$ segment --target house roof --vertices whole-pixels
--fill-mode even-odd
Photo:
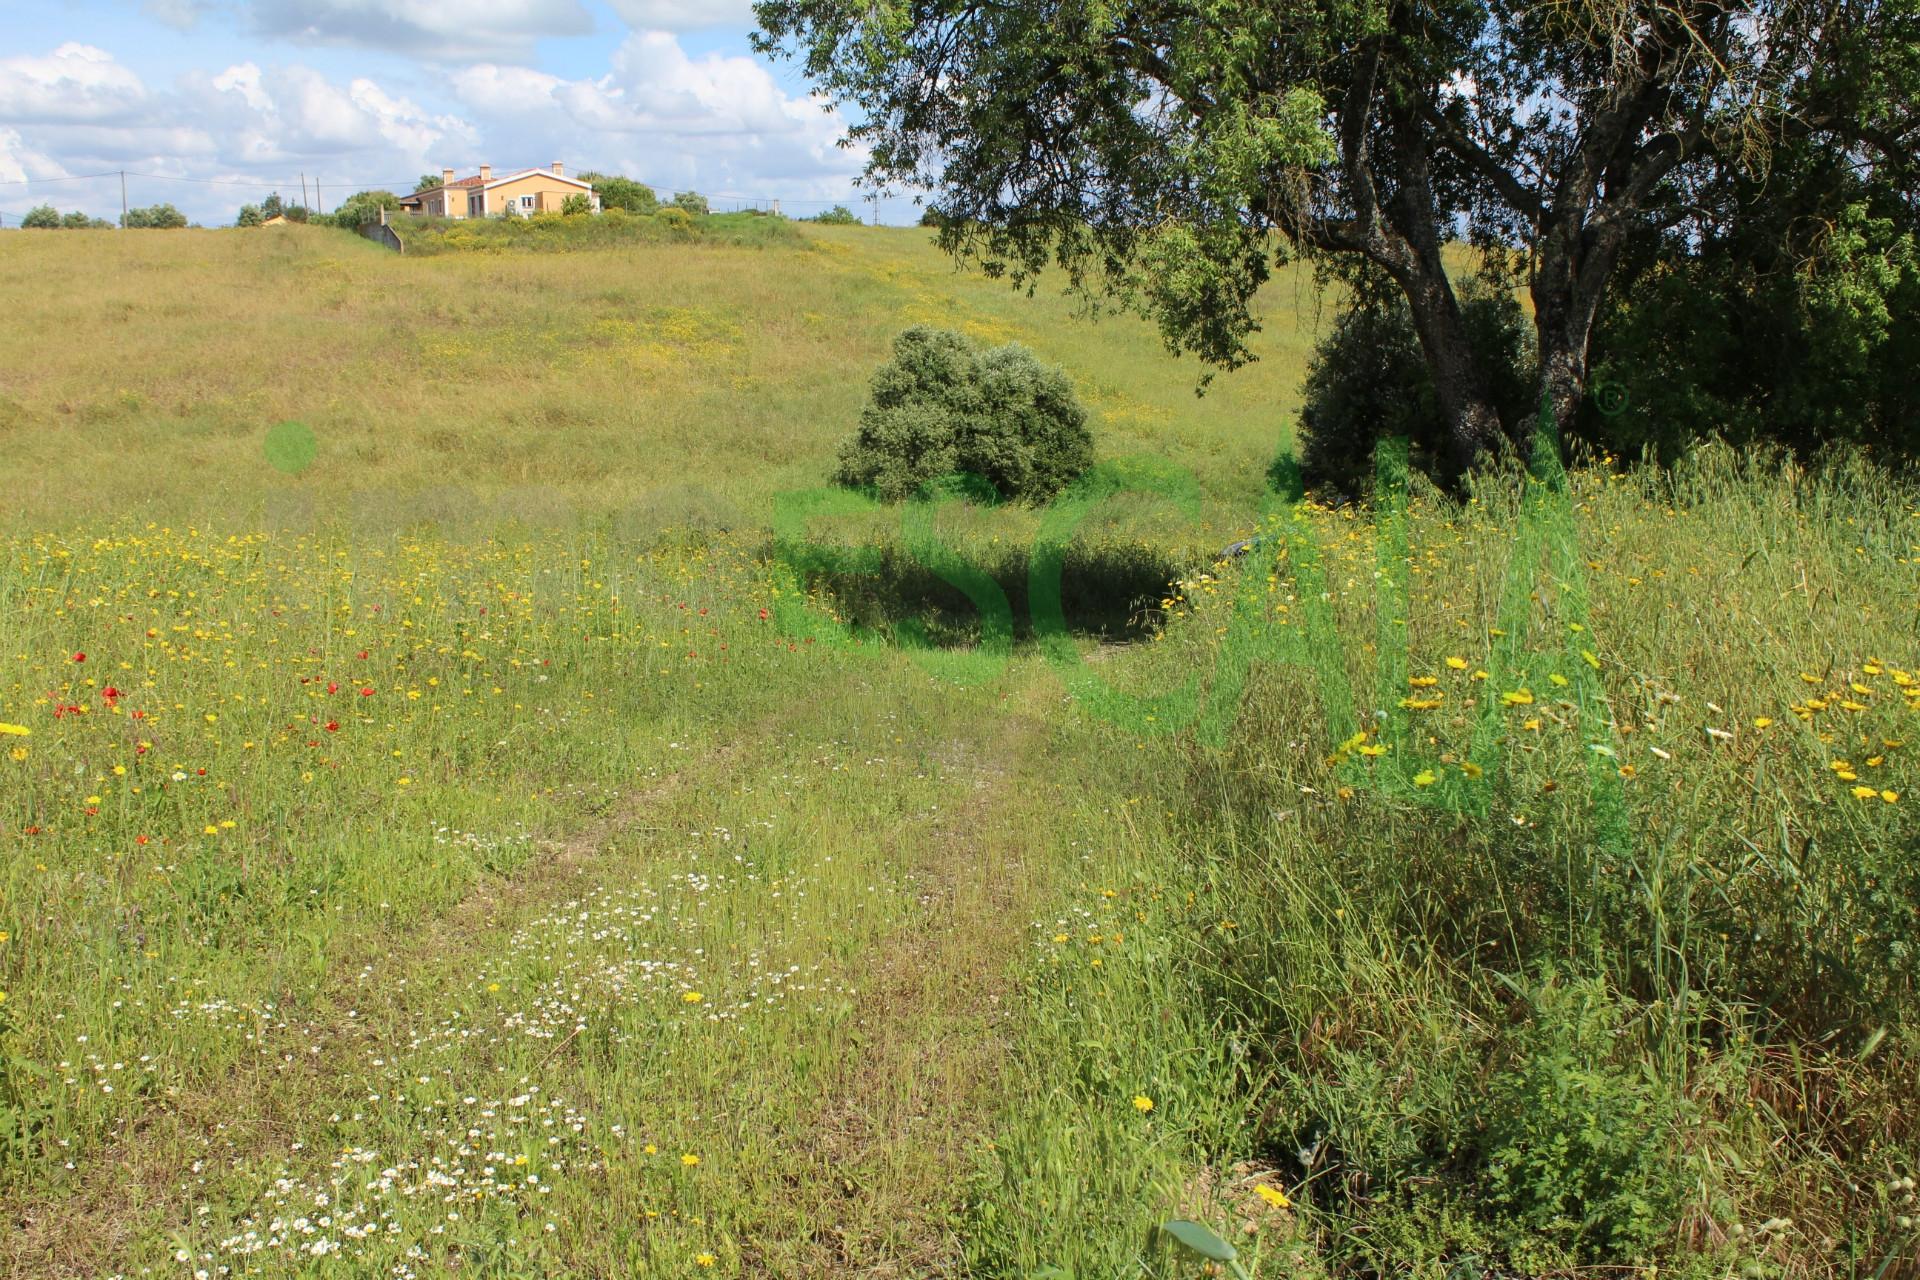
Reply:
[[[455,188],[476,188],[481,186],[481,179],[476,176],[457,180],[448,184],[439,184],[413,192],[400,198],[402,203],[417,201],[430,194]]]

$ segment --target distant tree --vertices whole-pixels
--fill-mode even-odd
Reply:
[[[107,228],[112,225],[105,220],[91,217],[78,209],[62,216],[60,224],[63,229],[94,229]]]
[[[843,205],[835,205],[830,209],[815,216],[811,221],[826,225],[860,225],[859,217]]]
[[[277,190],[264,200],[259,208],[263,220],[270,220],[275,217],[284,215],[285,206]]]
[[[303,205],[288,204],[283,206],[282,213],[289,222],[306,223],[310,220],[311,214],[309,209]]]
[[[658,207],[658,199],[651,187],[630,178],[587,171],[580,174],[581,181],[591,182],[600,198],[602,210],[620,209],[637,214],[652,214]]]
[[[442,178],[440,174],[429,173],[420,175],[413,190],[415,192],[425,191],[442,185]]]
[[[589,215],[593,210],[591,199],[586,193],[577,192],[567,196],[563,201],[560,209],[561,215],[570,216]]]
[[[27,229],[59,229],[62,223],[58,211],[49,205],[41,205],[30,210],[22,219],[21,226]]]
[[[263,217],[260,207],[253,204],[244,204],[239,211],[235,225],[239,227],[257,227],[262,223]]]
[[[188,224],[186,216],[168,202],[147,207],[130,209],[124,216],[123,225],[130,229],[174,229],[185,228]]]
[[[690,215],[701,216],[711,212],[707,198],[695,192],[688,191],[676,194],[670,206],[684,211]]]
[[[392,192],[383,190],[357,192],[343,200],[331,215],[327,215],[326,220],[338,227],[353,229],[365,224],[378,221],[382,209],[392,210],[399,207],[400,198]]]

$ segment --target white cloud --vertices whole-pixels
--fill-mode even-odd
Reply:
[[[593,28],[592,18],[577,0],[426,0],[414,3],[396,3],[392,0],[253,0],[252,23],[261,34],[305,43],[367,47],[439,59],[514,56],[528,52],[537,39],[590,34]]]
[[[168,88],[152,88],[111,55],[90,46],[65,45],[46,56],[0,60],[0,180],[34,180],[31,186],[0,187],[0,210],[13,213],[44,200],[97,213],[118,212],[118,178],[40,186],[41,180],[73,173],[132,171],[133,204],[170,200],[201,220],[226,222],[237,205],[267,192],[216,184],[253,181],[282,184],[283,191],[297,191],[300,172],[326,180],[336,197],[346,185],[407,184],[445,150],[467,155],[476,149],[476,133],[460,116],[435,112],[363,75],[341,83],[303,65],[268,67],[246,60],[212,74],[191,71]]]
[[[104,121],[131,118],[144,102],[146,92],[138,76],[115,60],[112,54],[93,46],[68,42],[44,56],[18,56],[0,59],[0,120],[11,124]]]
[[[658,30],[633,33],[613,55],[607,75],[570,80],[532,69],[483,64],[452,73],[452,85],[468,112],[485,123],[490,144],[508,163],[537,162],[548,152],[582,157],[577,164],[624,171],[659,184],[758,197],[780,194],[793,199],[830,193],[842,199],[863,158],[837,146],[844,126],[816,97],[787,95],[763,65],[750,57],[713,54],[691,58],[673,35]]]
[[[29,146],[16,130],[0,128],[0,182],[19,183],[34,179],[41,180],[66,176],[67,170],[51,157]]]
[[[364,74],[359,65],[339,74],[337,55],[314,55],[329,68],[278,62],[264,45],[164,80],[144,78],[104,48],[69,42],[47,52],[0,58],[0,180],[32,180],[32,186],[0,187],[0,211],[11,215],[45,199],[105,216],[119,212],[118,176],[42,186],[44,178],[129,171],[132,204],[169,200],[202,222],[228,222],[241,202],[261,199],[267,189],[221,183],[275,183],[284,194],[298,193],[300,173],[320,176],[332,198],[363,186],[411,187],[413,176],[451,166],[469,173],[483,161],[500,171],[561,161],[571,168],[620,172],[675,190],[695,189],[719,198],[782,199],[795,213],[848,200],[865,155],[839,146],[845,123],[813,96],[783,88],[766,65],[745,54],[690,54],[675,35],[658,28],[627,32],[597,73],[560,75],[507,56],[450,66],[420,54],[417,75]],[[575,0],[468,0],[454,12],[491,20],[488,37],[565,12]],[[305,11],[323,18],[372,8],[358,0],[318,0]],[[451,17],[422,3],[408,20],[451,31]],[[626,11],[638,12],[638,0],[621,0]]]
[[[755,22],[751,0],[608,0],[616,13],[633,28],[683,33],[691,31],[721,27],[751,27]]]

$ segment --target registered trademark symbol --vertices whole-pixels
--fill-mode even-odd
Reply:
[[[1613,417],[1618,415],[1626,409],[1629,397],[1625,387],[1616,381],[1602,380],[1592,386],[1590,394],[1596,409],[1604,416]]]

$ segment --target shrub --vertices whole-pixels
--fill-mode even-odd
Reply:
[[[1611,995],[1603,979],[1563,982],[1550,973],[1529,995],[1530,1017],[1515,1035],[1516,1060],[1489,1081],[1482,1119],[1489,1199],[1527,1238],[1560,1247],[1572,1261],[1607,1263],[1646,1258],[1677,1218],[1687,1191],[1684,1167],[1674,1141],[1681,1116],[1679,1103],[1632,1058],[1633,1040],[1624,1024],[1631,1012]]]
[[[168,202],[147,207],[130,209],[123,217],[123,225],[131,229],[175,229],[187,227],[186,216]]]
[[[590,170],[580,174],[581,181],[591,182],[600,198],[602,210],[609,212],[617,210],[635,214],[652,214],[659,208],[659,201],[651,188],[633,179],[616,175],[604,175]]]
[[[58,229],[61,224],[59,212],[50,205],[41,205],[30,210],[22,220],[21,227],[28,229]]]
[[[1431,474],[1444,474],[1449,435],[1407,306],[1397,294],[1363,281],[1331,330],[1315,349],[1305,381],[1297,434],[1300,463],[1307,481],[1356,495],[1369,486],[1377,440],[1403,434],[1410,442],[1415,467]],[[1521,438],[1531,418],[1530,327],[1517,301],[1510,293],[1474,277],[1460,287],[1463,317],[1483,375],[1487,378],[1510,438]]]
[[[860,218],[843,205],[835,205],[830,209],[815,216],[812,221],[825,225],[860,225]]]
[[[886,501],[904,500],[930,481],[955,472],[981,475],[1005,498],[1037,503],[1055,495],[1092,463],[1093,450],[1085,414],[1063,372],[1042,364],[1029,350],[1016,345],[986,350],[954,331],[916,325],[896,337],[892,359],[877,372],[858,430],[842,447],[837,478],[841,484],[875,489]]]
[[[245,204],[240,209],[237,216],[235,226],[240,227],[256,227],[262,224],[263,218],[260,208],[253,204]]]
[[[676,194],[669,207],[683,211],[689,215],[704,216],[711,212],[707,198],[697,193],[689,191]]]
[[[592,214],[592,203],[590,197],[584,193],[577,192],[568,196],[563,200],[560,211],[563,216],[577,216]]]

